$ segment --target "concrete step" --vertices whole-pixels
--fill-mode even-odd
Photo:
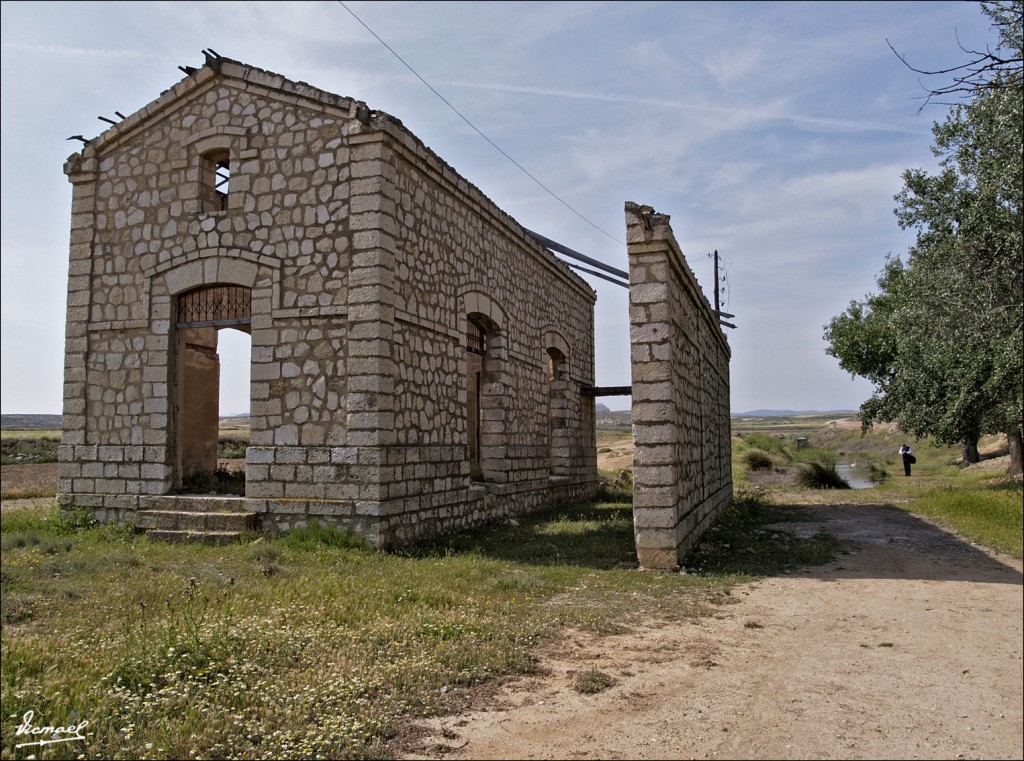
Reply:
[[[227,544],[240,541],[241,532],[223,531],[193,531],[171,530],[148,530],[145,535],[156,540],[177,543],[198,543],[216,545]]]
[[[240,532],[256,529],[258,516],[252,512],[200,512],[173,510],[157,510],[148,509],[138,511],[136,515],[136,524],[138,528],[146,531],[157,530],[184,531],[217,531]]]

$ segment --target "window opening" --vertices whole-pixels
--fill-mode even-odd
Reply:
[[[204,211],[225,211],[228,207],[228,198],[230,182],[230,152],[224,149],[209,152],[203,156],[203,201]]]
[[[482,395],[482,381],[486,352],[486,331],[470,317],[468,321],[466,337],[467,363],[467,438],[472,480],[483,480],[481,449]]]
[[[470,319],[466,338],[468,351],[478,355],[486,355],[486,333],[484,329]]]

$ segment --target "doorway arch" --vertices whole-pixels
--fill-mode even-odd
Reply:
[[[245,286],[216,284],[192,289],[177,295],[174,345],[175,359],[174,419],[175,423],[175,487],[180,488],[195,477],[216,471],[219,435],[221,377],[221,358],[218,349],[220,331],[229,328],[251,334],[251,289]]]

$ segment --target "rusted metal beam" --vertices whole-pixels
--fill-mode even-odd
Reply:
[[[632,391],[631,386],[608,387],[594,387],[584,386],[581,390],[581,394],[586,397],[613,396],[626,396],[631,395]]]
[[[607,273],[614,275],[624,280],[628,283],[630,275],[626,272],[612,267],[592,258],[586,256],[552,240],[528,229],[523,228],[525,232],[546,247],[552,250],[588,264]]]

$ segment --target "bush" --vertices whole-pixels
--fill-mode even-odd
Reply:
[[[774,463],[770,455],[766,452],[760,449],[753,449],[744,454],[744,461],[750,470],[767,470],[773,467]]]
[[[227,437],[218,440],[218,458],[223,459],[245,459],[248,441]]]
[[[742,440],[752,449],[761,450],[765,452],[783,456],[789,458],[788,451],[784,440],[776,436],[763,433],[752,433],[745,436]]]
[[[614,678],[594,668],[592,668],[580,674],[577,674],[573,684],[574,689],[581,694],[595,694],[616,685]]]
[[[633,475],[631,469],[626,468],[621,470],[617,475],[602,471],[600,485],[594,498],[597,503],[631,504],[633,500]]]
[[[799,464],[796,476],[797,483],[808,488],[823,489],[851,489],[850,484],[839,474],[835,455],[827,454],[818,454],[815,458]]]

